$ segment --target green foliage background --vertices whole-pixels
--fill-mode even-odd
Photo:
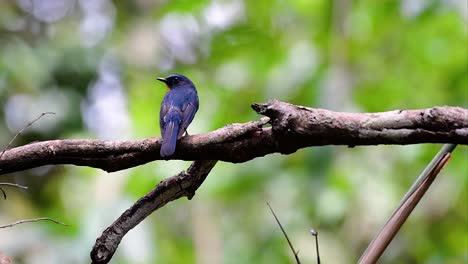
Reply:
[[[321,0],[265,1],[218,0],[208,1],[69,1],[0,1],[0,146],[6,146],[16,131],[42,112],[53,111],[57,115],[44,117],[14,142],[14,146],[40,140],[74,138],[136,139],[160,135],[158,121],[160,104],[166,88],[154,78],[176,72],[189,76],[197,84],[201,107],[190,129],[191,134],[206,132],[231,123],[259,119],[249,104],[275,98],[292,103],[341,111],[369,112],[448,105],[468,107],[468,7],[466,1],[325,1]],[[305,263],[315,263],[314,241],[308,230],[312,227],[319,231],[322,260],[327,263],[354,263],[416,177],[441,146],[428,144],[411,146],[331,147],[308,148],[287,156],[275,154],[241,164],[219,163],[191,202],[183,198],[162,208],[125,236],[112,263],[293,263],[292,255],[265,202],[271,203]],[[88,263],[90,250],[98,235],[123,211],[160,181],[188,167],[189,161],[155,162],[124,171],[110,174],[90,168],[67,166],[46,167],[0,176],[0,182],[15,182],[30,187],[26,192],[6,188],[8,199],[0,202],[0,225],[21,219],[48,216],[67,223],[68,227],[44,223],[28,224],[0,230],[0,251],[13,258],[15,263]],[[468,261],[468,150],[461,146],[383,257],[382,263],[463,263]]]

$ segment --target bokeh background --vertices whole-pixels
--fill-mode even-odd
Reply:
[[[437,105],[468,106],[468,3],[463,0],[346,1],[304,0],[281,1],[225,0],[134,1],[86,0],[0,0],[0,146],[6,146],[14,134],[42,112],[52,111],[57,114],[43,117],[16,140],[14,146],[42,140],[71,138],[140,139],[160,135],[158,121],[160,103],[167,88],[154,78],[177,72],[188,76],[197,84],[201,107],[189,130],[191,134],[202,133],[233,123],[259,119],[249,104],[275,98],[292,103],[341,111],[366,112],[430,107]],[[308,230],[313,227],[318,231],[323,263],[354,263],[417,176],[441,146],[427,144],[409,146],[335,147],[329,146],[304,149],[287,156],[276,154],[239,164],[218,163],[192,201],[182,199],[169,204],[148,218],[125,237],[113,259],[114,263],[293,263],[292,255],[265,202],[270,203],[281,220],[304,263],[315,263],[314,240]],[[0,176],[0,182],[12,182],[28,186],[29,190],[6,189],[8,198],[0,201],[0,226],[21,219],[46,216],[68,223],[68,227],[42,222],[0,229],[0,250],[18,263],[89,263],[89,252],[99,234],[129,206],[161,180],[186,169],[190,162],[161,161],[110,174],[92,168],[69,166],[49,166]],[[468,149],[462,145],[384,255],[381,263],[468,263]]]

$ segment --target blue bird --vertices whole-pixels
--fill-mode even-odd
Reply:
[[[162,145],[160,151],[161,157],[171,156],[175,151],[177,139],[180,139],[192,121],[199,107],[199,100],[195,86],[190,79],[180,74],[173,74],[165,78],[157,78],[157,80],[165,83],[169,89],[162,102],[160,112],[160,125],[162,136]]]

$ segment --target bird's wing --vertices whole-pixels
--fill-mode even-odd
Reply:
[[[180,138],[184,133],[192,121],[198,109],[198,100],[188,103],[183,107],[182,112],[183,114],[182,123],[179,129],[179,133],[178,138]]]
[[[160,109],[160,120],[159,118],[160,124],[160,128],[162,137],[164,137],[165,125],[166,121],[165,118],[170,108],[170,104],[165,103],[163,102]]]

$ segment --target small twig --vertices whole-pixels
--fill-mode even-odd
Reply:
[[[438,153],[413,184],[396,209],[389,219],[372,241],[361,257],[358,262],[359,264],[376,263],[402,226],[435,179],[443,167],[448,161],[452,152],[455,148],[457,144],[446,144]]]
[[[298,251],[295,251],[295,250],[288,236],[279,220],[276,215],[269,203],[267,201],[267,205],[272,213],[281,230],[287,241],[291,250],[293,253],[297,264],[300,264],[300,261],[298,257]]]
[[[0,229],[12,227],[16,225],[22,224],[25,223],[37,222],[42,221],[50,221],[54,223],[66,226],[68,226],[68,225],[59,221],[55,220],[51,218],[45,217],[40,218],[30,219],[20,220],[10,224],[0,226]]]
[[[28,187],[21,185],[13,183],[0,183],[0,186],[7,186],[19,188],[24,189],[28,189]]]
[[[0,154],[0,159],[1,159],[7,149],[9,149],[11,145],[17,137],[23,133],[26,129],[33,125],[33,124],[44,116],[50,114],[56,114],[53,112],[45,112],[43,113],[42,113],[36,118],[30,122],[24,127],[15,134],[15,135],[10,141]]]
[[[15,187],[24,189],[28,189],[28,187],[17,184],[11,183],[0,183],[0,186],[7,186]],[[6,192],[0,187],[0,191],[1,191],[3,195],[5,200],[6,200],[7,196],[6,197]]]
[[[315,229],[311,229],[310,231],[311,233],[315,238],[316,246],[317,262],[319,264],[321,263],[320,258],[319,251],[318,234],[318,233]]]

